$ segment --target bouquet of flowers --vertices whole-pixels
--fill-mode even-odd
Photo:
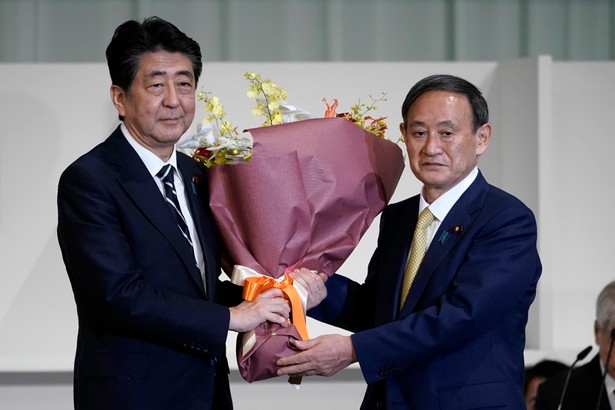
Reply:
[[[258,74],[247,73],[246,77],[251,83],[248,96],[257,98],[254,113],[265,117],[264,126],[248,130],[250,136],[239,136],[230,123],[220,120],[221,108],[217,108],[218,122],[211,128],[214,138],[206,139],[198,135],[182,147],[192,147],[194,158],[210,166],[210,205],[224,245],[223,262],[226,272],[233,270],[232,282],[244,285],[244,298],[249,299],[265,289],[276,286],[286,293],[291,304],[292,325],[284,328],[277,325],[265,324],[238,337],[237,356],[240,373],[249,382],[276,376],[276,359],[293,354],[288,338],[306,339],[308,335],[305,326],[305,291],[294,284],[288,273],[296,267],[303,267],[332,275],[350,255],[373,220],[390,200],[403,170],[403,155],[398,145],[384,138],[385,118],[374,118],[364,115],[375,108],[375,102],[353,106],[351,113],[336,114],[337,101],[327,107],[325,118],[310,118],[304,111],[285,103],[286,93],[269,80],[262,80]],[[206,99],[206,110],[214,115],[218,103],[206,94],[201,95]],[[211,165],[242,162],[234,166],[215,166]]]

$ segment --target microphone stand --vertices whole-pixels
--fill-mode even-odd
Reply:
[[[586,357],[592,349],[592,346],[589,346],[579,353],[574,361],[571,365],[568,370],[567,375],[561,395],[557,410],[561,410],[564,398],[570,379],[572,371],[575,365]]]
[[[615,340],[615,327],[611,332],[611,340],[610,345],[605,363],[605,368],[603,372],[601,385],[600,386],[600,390],[597,403],[596,410],[599,410],[603,394],[604,389],[605,391],[604,385],[610,361],[611,354],[613,349],[613,347]]]

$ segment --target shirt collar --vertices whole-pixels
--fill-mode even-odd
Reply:
[[[478,174],[478,167],[475,167],[467,176],[456,185],[450,189],[431,204],[428,204],[424,198],[422,191],[420,196],[419,213],[425,208],[429,206],[429,208],[432,213],[439,221],[443,221],[446,216],[451,209],[461,196],[475,180]]]
[[[612,394],[615,389],[615,380],[608,372],[605,377],[605,387],[608,394]],[[604,367],[601,362],[601,366],[603,372],[604,371]]]
[[[152,176],[155,177],[162,167],[167,164],[171,164],[177,171],[177,158],[175,148],[173,151],[170,158],[167,162],[162,161],[161,159],[152,152],[137,142],[135,138],[130,133],[123,123],[120,126],[121,131],[128,142],[136,152]],[[180,175],[178,171],[176,175]]]

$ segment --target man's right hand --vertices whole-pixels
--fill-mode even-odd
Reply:
[[[267,321],[286,326],[290,313],[290,307],[286,300],[282,291],[278,289],[270,289],[263,292],[253,301],[245,301],[236,306],[229,308],[230,312],[230,316],[229,329],[237,332],[245,332],[253,329],[260,324]]]

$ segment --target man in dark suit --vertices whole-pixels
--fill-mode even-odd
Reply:
[[[537,228],[533,212],[513,196],[487,183],[477,167],[479,157],[486,151],[491,135],[487,105],[480,91],[467,81],[450,75],[434,75],[419,81],[409,92],[403,104],[401,131],[404,137],[413,174],[424,184],[421,193],[400,203],[389,205],[381,216],[378,246],[369,264],[363,285],[337,274],[326,281],[328,297],[308,314],[313,317],[355,332],[352,336],[326,335],[295,345],[304,352],[277,361],[283,367],[278,374],[332,375],[357,360],[368,386],[361,409],[454,409],[499,408],[523,409],[525,325],[541,271],[536,245]],[[420,213],[428,207],[433,219],[423,229],[428,247],[407,294],[402,294],[406,267],[410,258],[413,233]]]
[[[74,401],[76,409],[232,409],[225,344],[228,330],[246,331],[267,320],[284,324],[290,312],[279,291],[267,292],[254,302],[242,302],[241,288],[219,280],[220,266],[218,246],[209,209],[206,169],[187,156],[175,151],[175,144],[192,123],[195,111],[195,89],[202,68],[200,46],[170,23],[157,18],[148,18],[141,23],[128,21],[117,28],[106,52],[112,82],[111,98],[122,123],[106,140],[71,164],[61,176],[58,191],[58,238],[76,302],[79,324],[74,373]]]
[[[563,399],[562,395],[568,374],[567,371],[559,374],[548,379],[539,386],[535,404],[535,410],[556,410],[561,400],[561,410],[606,410],[615,409],[615,358],[608,359],[609,352],[612,352],[613,335],[615,327],[615,282],[610,282],[599,294],[596,304],[596,319],[594,323],[594,331],[595,341],[599,348],[599,352],[587,363],[573,370],[570,374],[570,378]],[[602,380],[604,367],[608,361],[609,365],[604,384]]]

